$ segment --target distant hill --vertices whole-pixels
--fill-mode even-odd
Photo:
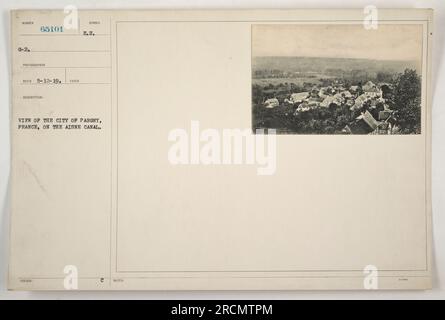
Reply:
[[[305,57],[253,57],[252,62],[253,71],[260,70],[277,70],[291,72],[310,72],[323,73],[348,72],[355,70],[362,70],[371,73],[376,73],[381,71],[390,72],[403,72],[406,68],[415,69],[419,74],[420,72],[417,61],[400,61],[378,60],[339,58]]]

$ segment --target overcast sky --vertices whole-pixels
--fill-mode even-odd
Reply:
[[[293,56],[358,58],[384,60],[415,60],[420,61],[422,52],[422,25],[379,25],[377,30],[367,30],[361,25],[254,25],[252,29],[252,56]]]

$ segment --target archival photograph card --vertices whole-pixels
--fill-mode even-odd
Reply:
[[[432,10],[378,10],[378,15],[357,10],[170,10],[73,10],[12,10],[12,104],[11,243],[9,267],[9,289],[16,290],[317,290],[431,289],[431,70]]]

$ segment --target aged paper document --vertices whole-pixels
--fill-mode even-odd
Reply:
[[[370,16],[360,10],[132,11],[71,10],[19,10],[11,12],[12,52],[12,209],[9,289],[18,290],[264,290],[385,289],[427,289],[431,287],[431,70],[432,10],[381,10]]]

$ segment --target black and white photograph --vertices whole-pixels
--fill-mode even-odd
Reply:
[[[421,97],[422,25],[383,24],[368,28],[361,24],[328,24],[324,25],[280,24],[252,25],[252,130],[275,129],[278,134],[401,134],[421,134]]]

